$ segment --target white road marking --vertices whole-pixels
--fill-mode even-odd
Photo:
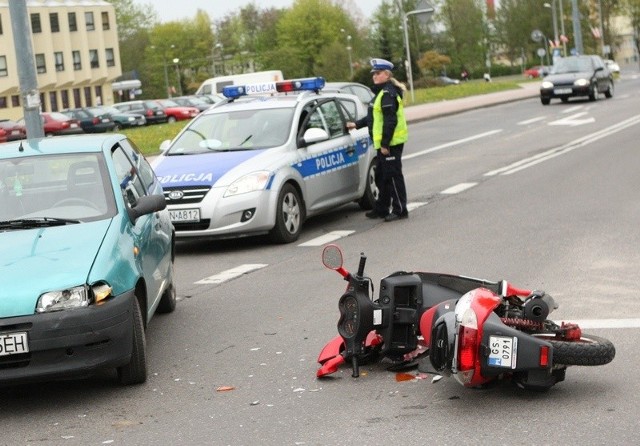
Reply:
[[[579,148],[635,125],[640,124],[640,115],[631,118],[575,140],[563,145],[524,159],[501,168],[485,173],[484,176],[507,175],[515,173],[540,163],[569,152]]]
[[[464,143],[496,134],[502,132],[502,129],[498,129],[482,133],[458,140],[453,141],[418,152],[407,155],[403,155],[403,160],[414,158],[420,156]]]
[[[574,112],[574,111],[582,109],[583,107],[582,105],[578,105],[566,109],[561,112],[565,114],[566,114]]]
[[[341,230],[339,231],[333,231],[300,244],[297,246],[304,247],[317,246],[321,246],[331,242],[347,236],[355,232],[354,230]]]
[[[473,182],[471,183],[461,183],[457,185],[448,188],[440,192],[442,194],[455,194],[460,193],[473,187],[477,185],[478,183]]]
[[[546,119],[545,117],[536,117],[538,118],[534,118],[527,120],[518,122],[517,124],[520,125],[526,125],[540,121]]]
[[[628,319],[596,319],[574,320],[565,320],[568,322],[574,323],[578,325],[583,329],[615,329],[636,328],[640,328],[640,318],[632,318]]]
[[[265,264],[244,264],[234,268],[230,269],[217,274],[195,282],[195,284],[219,284],[240,276],[249,272],[263,268],[269,265]]]
[[[411,202],[407,203],[407,209],[409,212],[420,207],[425,205],[429,203],[426,202]]]
[[[581,112],[570,116],[568,116],[559,120],[553,121],[548,124],[554,126],[562,125],[569,126],[575,126],[582,125],[590,123],[595,122],[595,118],[591,117],[583,119],[577,119],[587,114],[587,112]]]

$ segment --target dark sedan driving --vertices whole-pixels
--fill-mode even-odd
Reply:
[[[606,98],[612,98],[614,89],[613,76],[600,57],[593,55],[583,55],[560,58],[556,60],[549,74],[541,84],[540,95],[542,105],[548,105],[553,98],[559,98],[562,102],[566,102],[572,97],[588,97],[590,101],[596,101],[598,94],[604,94]]]

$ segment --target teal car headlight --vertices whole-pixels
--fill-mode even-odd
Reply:
[[[543,81],[541,85],[542,88],[545,89],[549,89],[554,87],[554,84],[552,82],[548,81]]]
[[[90,303],[90,299],[87,287],[83,285],[67,289],[47,292],[41,295],[38,300],[36,307],[36,312],[41,313],[65,310],[75,308],[87,307]]]
[[[244,176],[233,182],[227,189],[224,194],[224,197],[229,197],[246,193],[263,190],[265,189],[269,181],[270,175],[269,171],[259,171]]]
[[[590,82],[586,79],[582,78],[574,81],[574,85],[583,87],[584,86],[588,86]]]

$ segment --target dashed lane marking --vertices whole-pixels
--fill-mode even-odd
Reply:
[[[203,279],[194,283],[196,284],[219,284],[240,276],[249,272],[263,268],[269,265],[267,264],[244,264],[237,267],[224,271],[220,273]]]
[[[336,240],[346,237],[351,234],[355,232],[354,230],[340,230],[338,231],[333,231],[300,244],[297,246],[302,247],[321,246]]]
[[[457,185],[448,188],[440,192],[442,194],[446,194],[451,195],[460,193],[473,187],[477,185],[479,183],[474,182],[470,182],[468,183],[461,183]]]

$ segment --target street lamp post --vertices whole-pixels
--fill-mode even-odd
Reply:
[[[173,62],[175,65],[177,78],[178,88],[178,96],[182,96],[181,78],[179,64],[179,58],[175,58],[174,57]]]
[[[543,6],[547,8],[551,8],[552,16],[552,20],[554,35],[554,46],[558,44],[559,43],[558,34],[557,18],[556,13],[556,0],[552,0],[552,4],[546,3],[545,2]]]
[[[566,40],[566,34],[564,20],[564,13],[563,0],[559,0],[560,14],[561,36],[563,36],[562,40],[563,46],[563,55],[565,56],[567,55]]]
[[[167,99],[171,97],[171,94],[169,88],[168,69],[166,57],[166,48],[163,48],[162,51],[163,71],[164,75],[165,93],[167,95]],[[175,45],[171,44],[169,48],[174,50],[175,46]],[[155,50],[156,47],[152,45],[151,48]]]
[[[220,52],[220,56],[222,65],[222,74],[225,75],[225,68],[224,59],[223,44],[221,43],[216,43],[215,48],[219,48]]]
[[[408,18],[410,15],[423,14],[430,14],[434,12],[434,8],[430,7],[431,8],[426,8],[417,10],[413,10],[403,14],[403,27],[405,46],[406,49],[407,65],[406,69],[409,82],[411,95],[412,103],[415,102],[415,98],[413,85],[413,81],[410,51],[407,24]]]
[[[351,42],[352,36],[347,34],[346,38],[347,44],[346,48],[348,53],[348,57],[350,72],[350,78],[352,81],[353,77],[353,73],[352,54],[352,49]],[[341,29],[341,33],[346,33],[345,29]]]

